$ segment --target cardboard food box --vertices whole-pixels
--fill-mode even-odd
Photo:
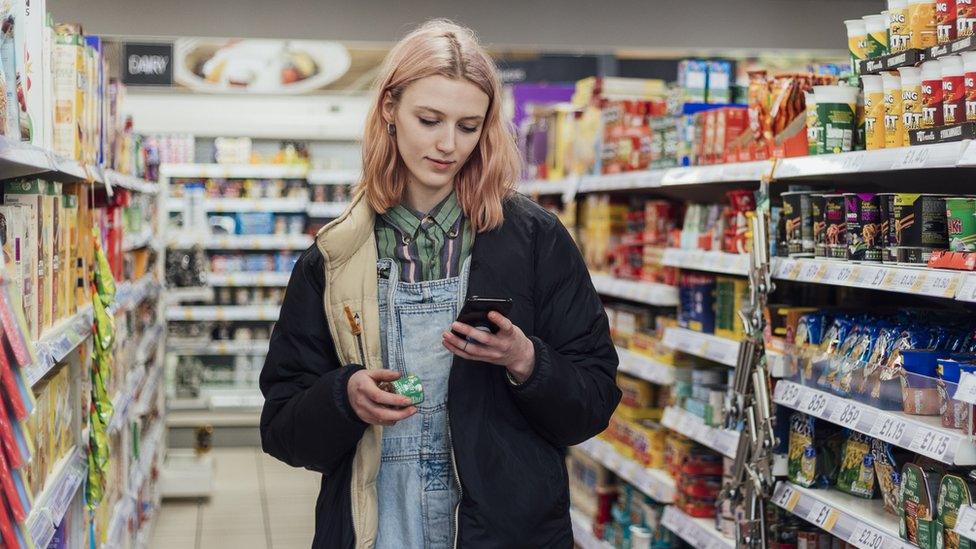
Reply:
[[[9,205],[21,205],[26,208],[28,225],[27,236],[27,246],[29,255],[24,260],[35,268],[29,269],[30,286],[34,291],[34,299],[30,310],[25,309],[32,338],[37,340],[45,327],[50,326],[49,310],[45,298],[44,286],[47,269],[44,252],[43,199],[47,184],[43,180],[34,179],[9,182],[5,185],[4,202]],[[47,324],[44,323],[47,315]]]

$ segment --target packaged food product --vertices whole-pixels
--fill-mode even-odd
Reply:
[[[929,128],[942,126],[944,119],[942,75],[940,62],[936,59],[921,63],[922,77],[922,113],[921,128]]]
[[[877,75],[865,75],[861,77],[864,91],[865,126],[865,144],[867,150],[873,150],[885,147],[885,138],[884,125],[885,107],[882,77]]]
[[[976,198],[968,197],[947,197],[945,201],[946,205],[948,242],[949,250],[956,252],[976,252]]]
[[[424,402],[424,394],[421,380],[415,375],[411,374],[400,378],[392,382],[386,383],[380,386],[381,389],[401,395],[410,398],[413,405],[418,405]]]
[[[956,0],[937,0],[935,8],[937,40],[938,44],[946,44],[956,39],[957,35],[957,21]]]
[[[884,93],[885,111],[884,127],[885,131],[885,148],[901,147],[904,141],[905,127],[904,128],[901,77],[897,72],[890,71],[881,73]]]
[[[910,146],[910,132],[921,128],[922,110],[921,69],[916,67],[903,67],[898,69],[901,79],[902,93],[903,125],[904,129],[902,146]]]
[[[855,87],[838,85],[814,86],[814,93],[817,106],[818,124],[823,127],[822,138],[824,152],[829,153],[847,152],[853,150],[855,125],[859,90]],[[900,82],[897,95],[900,103]]]
[[[815,484],[817,471],[817,450],[814,444],[815,419],[797,412],[792,414],[790,418],[790,430],[788,448],[788,470],[790,482],[809,488]]]
[[[935,547],[935,504],[939,483],[933,471],[914,463],[907,463],[903,466],[902,473],[900,519],[900,529],[901,537],[924,549],[930,549]]]
[[[904,193],[896,193],[894,197],[893,212],[892,216],[895,220],[895,234],[897,242],[896,259],[898,263],[915,264],[923,264],[927,263],[932,251],[938,249],[947,249],[948,239],[945,200],[945,196]]]
[[[965,121],[965,71],[961,55],[949,55],[939,59],[942,78],[943,98],[943,123],[949,125]]]
[[[817,99],[813,91],[804,91],[807,134],[808,146],[808,154],[813,155],[824,154],[823,143],[823,126],[821,125],[817,109]]]
[[[826,224],[824,216],[826,204],[825,195],[815,193],[811,195],[811,204],[810,208],[811,212],[812,231],[814,243],[814,257],[827,257],[826,230]]]
[[[853,431],[849,431],[845,440],[841,452],[841,464],[837,479],[837,488],[842,491],[855,496],[871,499],[874,494],[875,478],[874,459],[871,449],[872,440],[869,436]]]
[[[974,29],[976,26],[976,0],[956,0],[956,11],[957,37],[961,38],[973,35]]]
[[[972,497],[973,483],[961,477],[953,474],[946,474],[942,478],[939,486],[936,511],[937,517],[935,528],[935,546],[944,549],[972,549],[975,544],[966,538],[962,537],[954,531],[961,505],[972,505]]]
[[[889,32],[889,51],[892,53],[899,53],[904,51],[909,48],[910,38],[908,20],[908,0],[888,0],[888,6],[889,22],[888,26]]]
[[[812,193],[805,191],[793,191],[784,193],[782,195],[784,205],[782,214],[784,217],[788,249],[790,257],[812,257],[814,254],[813,225],[811,197]]]
[[[959,429],[967,433],[971,431],[970,420],[973,413],[973,405],[952,398],[956,390],[962,372],[976,373],[976,364],[965,364],[951,357],[944,359],[938,359],[937,364],[938,387],[939,397],[939,408],[943,427]]]
[[[963,52],[961,56],[963,60],[964,74],[964,95],[965,121],[976,121],[976,52]]]
[[[748,281],[740,277],[716,277],[716,296],[715,303],[716,315],[715,335],[729,339],[738,340],[744,337],[744,328],[738,313],[748,301]]]
[[[879,489],[882,496],[885,511],[892,514],[897,514],[900,506],[901,476],[901,463],[897,461],[891,445],[879,439],[874,439],[871,444],[871,449],[874,467]]]
[[[924,49],[937,45],[936,5],[936,0],[909,0],[907,12],[910,38],[908,47],[916,49]]]
[[[944,357],[944,352],[931,349],[909,349],[901,351],[902,364],[906,374],[903,378],[902,396],[905,413],[916,415],[939,415],[939,401],[937,383],[937,360]]]
[[[846,222],[847,230],[846,230],[849,259],[853,261],[870,262],[882,262],[881,233],[881,213],[878,195],[867,193],[844,193]]]
[[[865,24],[866,36],[866,40],[864,50],[865,58],[870,59],[888,54],[887,22],[888,18],[886,14],[874,14],[861,17]]]
[[[824,208],[825,236],[828,258],[848,260],[846,214],[843,194],[824,194]]]
[[[862,19],[854,19],[844,21],[847,30],[849,51],[851,59],[852,67],[856,74],[858,70],[859,62],[867,58],[866,51],[868,36],[866,26],[866,22]]]

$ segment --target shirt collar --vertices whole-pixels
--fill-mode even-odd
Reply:
[[[450,234],[458,219],[462,214],[462,210],[456,198],[456,193],[453,191],[427,214],[417,212],[402,204],[397,205],[381,215],[384,220],[392,225],[402,233],[415,239],[421,229],[426,230],[435,225],[441,229],[445,234]]]

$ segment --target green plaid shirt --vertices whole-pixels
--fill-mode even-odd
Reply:
[[[459,276],[464,260],[470,255],[473,242],[473,233],[453,192],[426,215],[401,204],[376,217],[374,228],[377,244],[378,258],[383,259],[393,259],[400,271],[400,279],[404,282],[423,282]]]

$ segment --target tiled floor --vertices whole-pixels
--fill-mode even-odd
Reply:
[[[152,539],[151,549],[309,549],[314,529],[314,509],[321,476],[309,471],[290,467],[264,454],[257,448],[218,448],[213,451],[216,464],[215,492],[209,501],[164,502]]]

